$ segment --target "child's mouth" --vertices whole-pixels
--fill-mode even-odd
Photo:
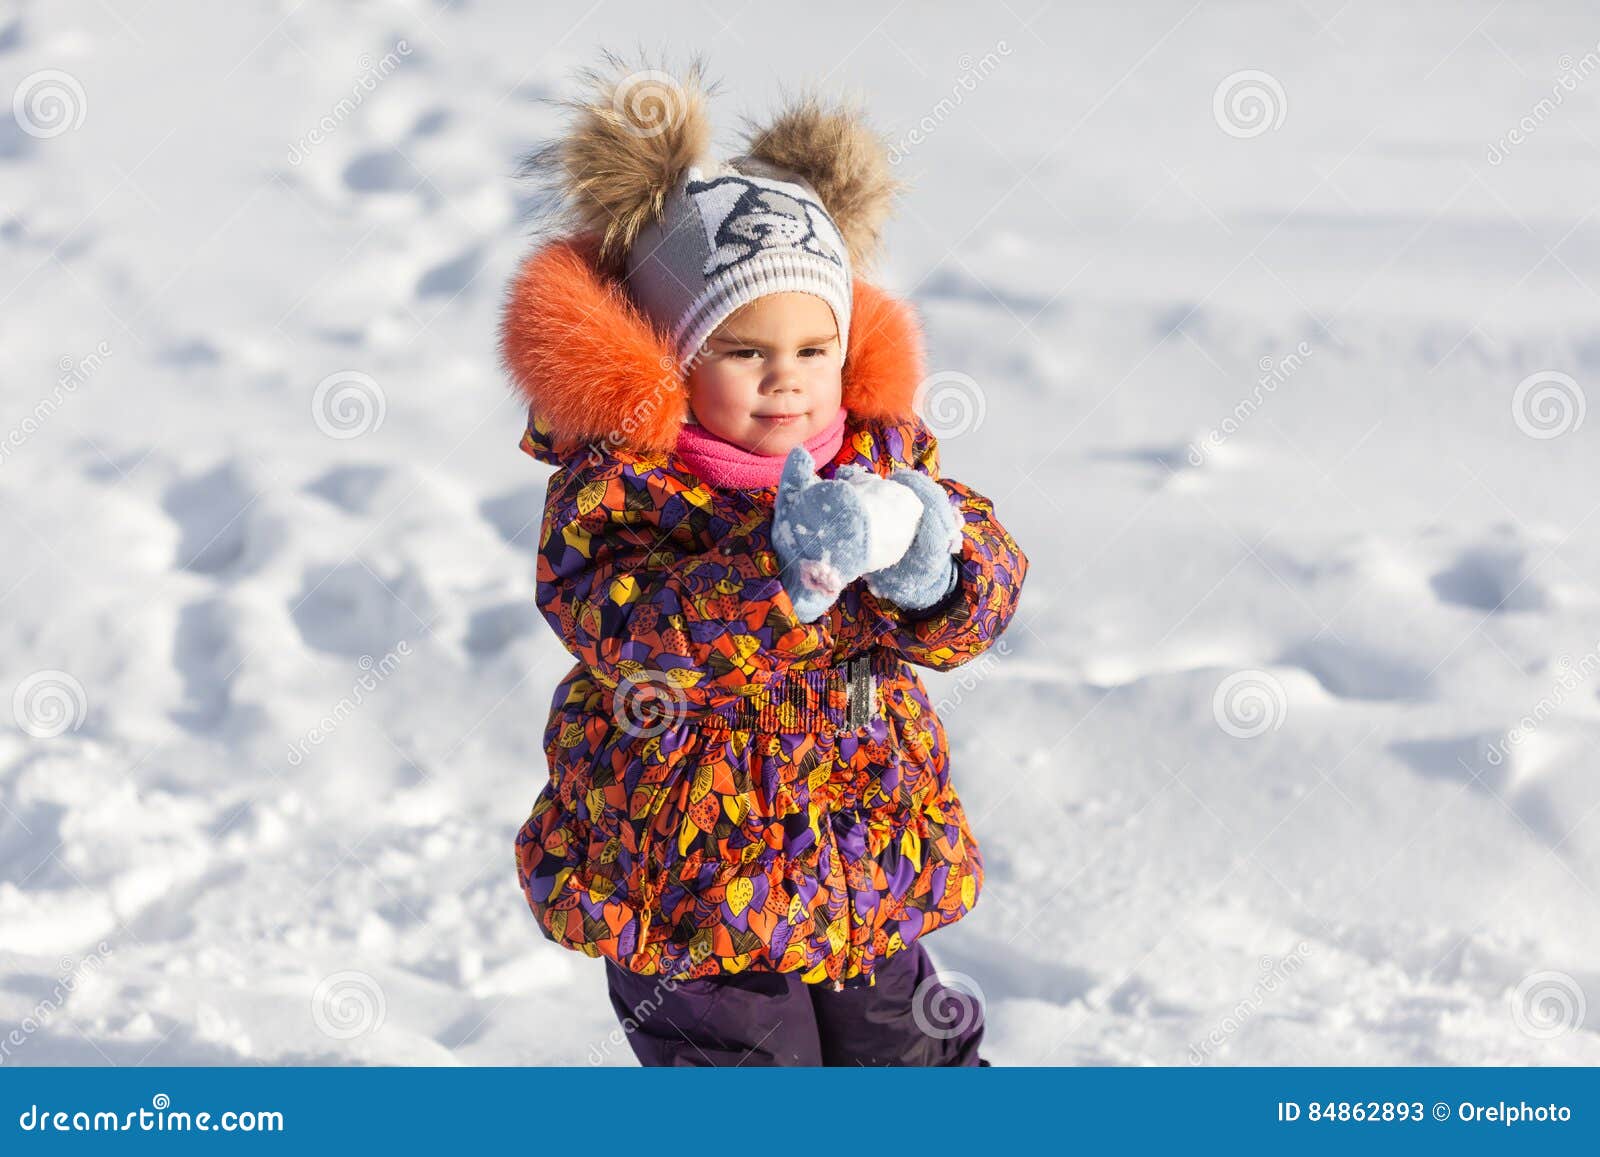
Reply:
[[[780,426],[800,422],[807,416],[804,412],[800,414],[755,415],[756,419],[773,425]]]

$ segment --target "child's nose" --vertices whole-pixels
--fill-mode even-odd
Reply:
[[[793,363],[787,363],[779,359],[769,372],[765,386],[769,391],[777,393],[790,392],[799,392],[802,388],[799,378],[798,365]]]

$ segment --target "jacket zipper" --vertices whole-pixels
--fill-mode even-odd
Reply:
[[[870,654],[864,654],[852,660],[848,672],[848,690],[847,727],[854,730],[868,725],[875,714],[876,680],[871,668]],[[833,812],[830,807],[828,819],[829,834],[834,848],[835,861],[844,880],[844,905],[843,912],[845,965],[847,969],[853,948],[850,919],[852,900],[849,877],[833,825]],[[843,991],[844,977],[835,978],[831,986],[833,991]]]

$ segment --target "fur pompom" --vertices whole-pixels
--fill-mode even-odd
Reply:
[[[884,224],[903,185],[892,176],[885,141],[867,125],[864,113],[854,106],[827,107],[816,96],[804,96],[790,105],[764,129],[747,118],[747,156],[733,163],[742,170],[750,159],[797,176],[810,185],[839,228],[847,244],[852,265],[862,269],[870,264],[878,249]]]
[[[579,74],[588,95],[558,102],[574,115],[566,134],[528,155],[518,173],[549,185],[558,198],[567,229],[598,237],[601,265],[620,274],[625,256],[642,227],[660,215],[667,195],[688,166],[707,159],[712,133],[706,102],[717,86],[702,84],[703,64],[695,57],[681,79],[664,70],[644,66],[633,68],[609,51],[602,69],[585,69]]]

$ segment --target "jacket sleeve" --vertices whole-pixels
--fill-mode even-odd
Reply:
[[[618,450],[586,466],[561,467],[550,479],[540,533],[536,594],[537,607],[568,649],[603,685],[615,689],[622,680],[665,683],[680,691],[686,703],[699,704],[763,690],[795,662],[832,649],[830,619],[801,623],[778,577],[780,567],[771,544],[771,514],[756,509],[736,522],[717,509],[713,492],[664,467],[664,457]]]
[[[957,556],[957,584],[940,602],[919,611],[908,610],[864,592],[863,598],[875,604],[881,617],[877,642],[898,651],[907,661],[936,670],[954,669],[986,652],[1003,633],[1015,613],[1028,567],[1027,557],[996,516],[990,499],[961,482],[940,477],[938,440],[919,417],[901,427],[909,443],[907,458],[911,467],[933,478],[960,502],[960,512],[964,520],[962,546]]]

